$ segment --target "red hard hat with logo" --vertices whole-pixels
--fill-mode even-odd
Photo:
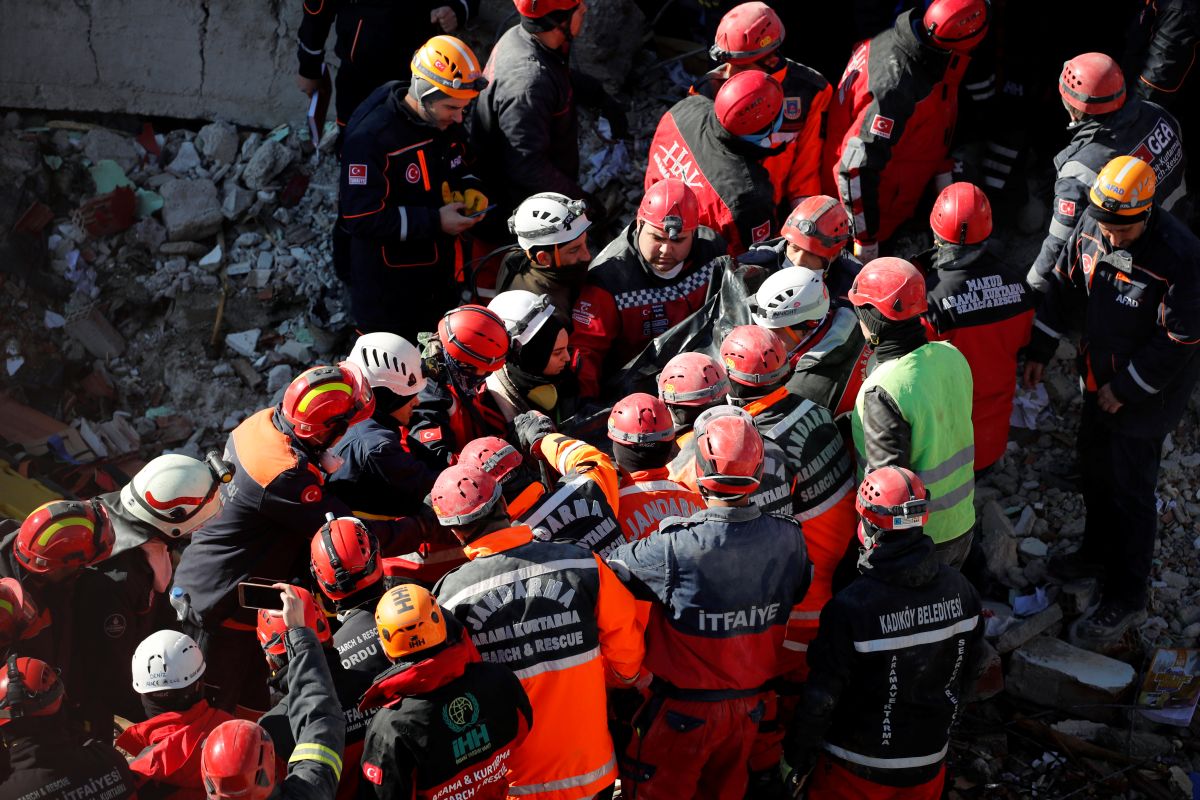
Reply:
[[[1089,51],[1065,62],[1058,83],[1060,95],[1068,105],[1087,114],[1096,115],[1109,113],[1122,108],[1126,98],[1126,87],[1123,73],[1119,65],[1107,54]]]
[[[640,392],[631,394],[617,402],[612,408],[608,421],[608,438],[616,442],[627,445],[637,445],[671,441],[675,438],[673,419],[664,401],[652,395]]]
[[[990,3],[986,0],[933,0],[924,13],[922,25],[925,33],[931,43],[938,48],[961,53],[969,52],[981,42],[987,33],[990,17]]]
[[[695,424],[697,486],[703,494],[730,496],[751,494],[760,484],[764,466],[764,443],[751,418],[745,412],[738,414],[718,407],[700,414]]]
[[[935,235],[943,241],[961,245],[981,243],[991,235],[993,226],[991,208],[987,196],[980,187],[968,182],[956,182],[947,187],[938,195],[930,216],[930,225]]]
[[[37,605],[15,578],[2,578],[0,582],[0,650],[6,649],[22,638],[31,635],[40,615]]]
[[[335,518],[333,514],[327,514],[327,520],[313,536],[310,546],[310,570],[322,593],[333,600],[340,600],[374,584],[382,578],[383,566],[377,538],[363,522],[353,517]]]
[[[0,726],[6,725],[15,719],[26,717],[42,717],[54,715],[61,709],[65,691],[57,672],[45,662],[39,659],[10,655],[0,676]]]
[[[926,312],[928,308],[924,278],[918,269],[908,261],[894,257],[880,257],[866,264],[855,279],[847,296],[854,307],[868,305],[877,309],[887,320],[900,321],[915,318]]]
[[[272,656],[282,656],[286,651],[285,638],[288,628],[281,611],[259,609],[257,617],[257,636],[261,647],[265,654]],[[328,643],[331,639],[331,631],[326,617],[312,593],[301,587],[293,587],[304,608],[304,625],[316,633],[318,641],[323,644]]]
[[[665,178],[655,183],[645,192],[637,213],[637,221],[648,223],[657,228],[664,230],[673,241],[682,235],[695,230],[699,225],[699,203],[694,191],[681,180],[673,178]]]
[[[368,380],[359,367],[351,362],[345,361],[335,366],[319,366],[304,371],[287,386],[281,406],[284,418],[293,427],[293,435],[301,441],[326,445],[337,439],[351,426],[369,418],[374,411],[375,402]]]
[[[579,5],[580,0],[514,0],[514,4],[518,13],[522,16],[534,19],[540,18],[555,11],[565,11],[573,9]]]
[[[105,508],[96,500],[85,501],[57,500],[40,506],[24,520],[13,544],[15,560],[29,572],[40,574],[64,568],[82,568],[108,557],[115,543],[115,534]]]
[[[928,493],[922,480],[909,469],[893,466],[886,466],[868,473],[860,485],[856,498],[856,509],[862,519],[877,529],[888,531],[921,527],[928,521],[929,513]]]
[[[722,17],[715,34],[715,42],[709,52],[714,61],[738,64],[752,63],[779,48],[784,38],[785,29],[777,13],[770,6],[756,0],[736,5]]]
[[[844,249],[850,238],[850,218],[843,205],[835,198],[823,195],[814,195],[804,199],[793,209],[781,230],[781,234],[788,242],[801,249],[810,252],[827,261]]]
[[[751,386],[770,385],[783,380],[789,372],[790,366],[785,346],[772,331],[758,325],[744,325],[735,327],[721,343],[721,357],[731,380],[742,385]]]
[[[442,525],[448,527],[468,525],[485,517],[495,508],[502,496],[501,485],[492,476],[475,466],[456,464],[442,471],[435,482],[430,495],[433,510]]]
[[[685,352],[672,357],[659,373],[657,381],[659,395],[667,405],[688,407],[705,406],[729,395],[729,381],[724,367],[709,355],[697,352]]]
[[[748,136],[768,131],[779,118],[784,102],[783,89],[775,79],[766,73],[758,70],[748,70],[731,76],[719,89],[714,100],[714,109],[718,122],[726,131],[736,136]]]
[[[212,731],[204,742],[201,761],[201,772],[207,800],[266,800],[275,789],[275,749],[269,734],[260,726],[247,720],[234,719],[221,723]]]
[[[512,445],[500,437],[488,436],[472,440],[462,449],[457,463],[477,467],[490,475],[501,483],[523,463],[523,455]]]
[[[494,372],[503,366],[509,349],[510,338],[504,323],[498,315],[481,305],[467,304],[450,310],[443,316],[438,325],[437,335],[446,355],[458,362],[485,372]]]

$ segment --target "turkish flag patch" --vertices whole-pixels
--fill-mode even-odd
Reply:
[[[383,779],[382,769],[378,766],[365,761],[362,761],[362,769],[363,775],[366,780],[376,785],[382,785]]]
[[[1076,212],[1076,205],[1074,201],[1063,199],[1058,199],[1058,211],[1061,216],[1074,217]]]
[[[751,234],[752,243],[756,243],[765,240],[769,237],[771,229],[771,224],[769,220],[752,229]]]
[[[300,499],[303,504],[313,504],[321,501],[323,494],[321,488],[316,485],[310,485],[301,492]]]
[[[871,133],[887,139],[891,139],[894,128],[894,119],[878,114],[876,114],[871,124]]]
[[[442,431],[440,427],[434,427],[419,431],[417,436],[419,442],[426,443],[442,440]]]
[[[415,184],[419,182],[421,177],[421,172],[419,166],[415,163],[411,163],[406,169],[405,174],[406,181],[412,184]]]
[[[351,185],[366,185],[367,181],[368,167],[364,164],[348,164],[348,183]]]

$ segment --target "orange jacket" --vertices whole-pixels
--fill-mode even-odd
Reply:
[[[486,662],[507,664],[521,681],[533,707],[533,730],[510,760],[510,795],[548,800],[589,799],[614,781],[617,763],[607,725],[605,680],[630,685],[638,678],[644,653],[643,629],[636,621],[633,597],[600,558],[571,544],[536,541],[529,526],[517,525],[482,536],[464,548],[471,561],[446,576],[435,589],[440,605],[462,622]]]
[[[647,537],[657,531],[662,520],[669,516],[688,518],[706,506],[699,494],[690,490],[669,478],[669,467],[665,467],[629,473],[622,471],[620,475],[619,503],[618,514],[621,526],[627,542]]]

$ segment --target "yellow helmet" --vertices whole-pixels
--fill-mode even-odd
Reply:
[[[1140,219],[1152,205],[1156,184],[1156,178],[1153,168],[1141,159],[1131,156],[1119,156],[1109,161],[1099,173],[1090,191],[1090,199],[1092,204],[1115,217],[1129,218],[1130,223]]]
[[[453,36],[439,35],[431,38],[415,52],[411,64],[413,85],[420,100],[436,90],[450,97],[469,100],[475,98],[489,83],[482,75],[480,63],[471,49],[461,40]]]
[[[404,584],[391,589],[382,596],[376,608],[375,620],[381,645],[388,658],[394,661],[445,642],[447,636],[447,628],[444,614],[437,604],[436,598],[427,590],[415,584]]]

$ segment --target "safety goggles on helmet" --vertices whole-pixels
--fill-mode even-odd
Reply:
[[[514,343],[518,345],[525,345],[535,336],[545,322],[553,316],[555,309],[546,294],[540,294],[523,316],[510,326],[510,334]]]
[[[561,202],[567,213],[558,221],[540,228],[517,231],[516,214],[508,219],[508,228],[510,233],[521,236],[527,239],[535,239],[552,236],[564,230],[569,230],[574,221],[584,216],[588,210],[585,201],[576,199]]]
[[[155,498],[147,491],[130,491],[128,494],[142,511],[154,518],[179,528],[202,512],[208,510],[210,502],[218,492],[221,485],[229,483],[234,475],[234,465],[222,459],[216,450],[207,451],[203,464],[208,468],[212,481],[210,487],[202,497],[177,498],[165,509],[161,503],[157,505],[151,503]],[[187,506],[178,504],[183,500],[187,501]]]
[[[829,235],[821,231],[817,223],[824,215],[838,204],[837,200],[829,198],[814,212],[809,216],[796,220],[789,220],[789,224],[793,226],[803,235],[813,239],[825,247],[832,247],[844,245],[850,238],[848,230],[841,234]]]

